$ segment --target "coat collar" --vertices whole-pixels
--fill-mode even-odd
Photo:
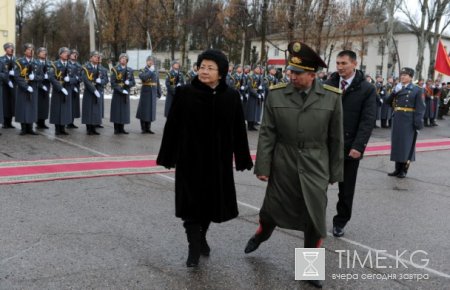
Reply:
[[[292,84],[289,83],[284,90],[285,95],[289,95],[292,101],[305,109],[313,104],[319,100],[322,95],[325,95],[325,91],[322,86],[320,81],[317,80],[319,79],[315,79],[312,86],[307,99],[305,103],[303,101],[299,94]]]

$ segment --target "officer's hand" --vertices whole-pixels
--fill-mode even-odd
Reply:
[[[14,76],[14,71],[12,68],[9,72],[10,77],[11,76]]]
[[[78,90],[75,86],[73,90],[77,93],[78,93]]]
[[[64,79],[65,82],[69,82],[70,80],[69,76],[65,76]]]
[[[267,182],[269,179],[269,177],[267,176],[257,175],[257,178],[262,181]]]
[[[34,73],[32,72],[29,76],[29,80],[33,81],[35,77]]]
[[[29,87],[28,85],[27,90],[29,93],[33,93],[34,90],[33,89],[30,85]]]
[[[101,84],[102,81],[101,78],[97,78],[96,81],[97,84]]]
[[[124,84],[125,82],[125,85],[129,85],[130,84],[129,80],[125,80]]]
[[[48,79],[48,74],[46,72],[44,75],[44,79]]]
[[[12,82],[10,81],[8,81],[8,85],[10,88],[14,88],[14,86]]]
[[[48,88],[44,85],[42,85],[42,89],[47,92],[48,90]]]
[[[64,88],[62,88],[61,92],[62,90],[63,94],[67,96],[68,95],[68,91]]]
[[[358,151],[354,149],[351,149],[348,156],[350,156],[352,158],[357,159],[361,157],[361,152]]]
[[[102,97],[101,96],[98,90],[95,90],[95,96],[98,98]]]
[[[128,91],[127,90],[123,90],[122,93],[126,95],[128,95]]]

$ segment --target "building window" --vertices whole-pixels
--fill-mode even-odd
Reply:
[[[362,53],[362,55],[367,55],[368,53],[368,44],[369,46],[368,42],[363,42]]]
[[[381,75],[382,75],[382,66],[381,65],[377,65],[376,68],[376,76]]]
[[[274,50],[274,56],[279,56],[279,50],[280,49],[276,48]]]
[[[382,40],[378,42],[378,55],[384,55],[385,51],[385,44],[384,40]]]

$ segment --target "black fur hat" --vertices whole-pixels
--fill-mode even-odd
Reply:
[[[228,73],[229,62],[226,56],[222,51],[213,49],[208,49],[200,54],[198,57],[197,61],[197,65],[200,67],[203,60],[210,60],[215,62],[218,66],[218,70],[219,74],[221,77],[221,81],[226,81],[226,77]]]

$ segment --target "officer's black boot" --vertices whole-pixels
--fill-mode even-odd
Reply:
[[[200,251],[201,255],[205,256],[209,256],[210,254],[210,248],[207,242],[206,237],[207,232],[210,224],[210,221],[205,221],[201,223],[201,234],[200,247]]]
[[[407,164],[403,162],[401,163],[400,164],[400,171],[398,175],[396,176],[399,178],[405,178],[407,173],[406,165]]]
[[[114,124],[114,134],[120,134],[120,131],[119,124],[115,123]]]
[[[26,130],[28,134],[33,135],[38,135],[33,129],[33,124],[27,123],[26,126]]]
[[[129,134],[129,132],[125,131],[124,126],[126,125],[124,124],[120,124],[120,132],[123,134]]]
[[[20,131],[19,135],[25,135],[27,134],[26,125],[25,123],[21,123],[21,133]]]
[[[156,134],[152,131],[151,130],[151,122],[145,122],[145,125],[147,133],[152,134]]]
[[[269,239],[275,228],[275,226],[271,224],[263,222],[260,219],[259,226],[256,232],[249,240],[244,250],[246,254],[250,253],[254,251],[258,248],[260,244],[268,239]]]
[[[194,267],[198,266],[200,256],[200,252],[201,228],[200,224],[195,222],[185,221],[184,226],[186,230],[187,239],[189,244],[189,248],[188,257],[186,262],[186,266],[189,267]]]
[[[395,162],[395,170],[393,172],[389,173],[388,172],[388,176],[396,176],[400,173],[400,169],[401,163],[399,162]]]

